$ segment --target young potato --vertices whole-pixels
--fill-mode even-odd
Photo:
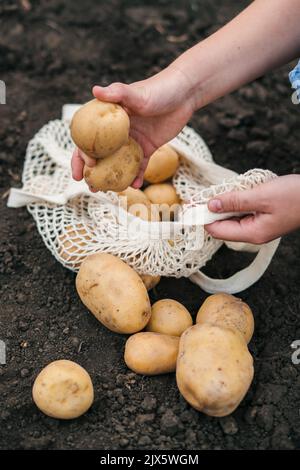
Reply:
[[[221,293],[220,293],[209,296],[203,303],[198,312],[196,319],[196,323],[202,324],[205,323],[210,323],[216,325],[237,329],[243,336],[248,345],[254,332],[254,320],[252,312],[249,306],[240,299],[229,294]]]
[[[94,399],[94,394],[93,385],[90,377],[86,370],[76,363],[68,360],[57,360],[46,366],[37,376],[34,383],[32,393],[33,399],[38,408],[47,415],[54,418],[63,419],[72,419],[80,416],[86,412],[92,404]]]
[[[82,263],[76,278],[76,285],[77,291],[83,303],[95,316],[101,323],[114,332],[128,334],[134,333],[143,329],[148,322],[151,314],[151,306],[146,288],[140,276],[129,266],[120,259],[112,255],[105,253],[97,253],[87,257]]]
[[[151,317],[146,327],[146,330],[174,336],[181,336],[182,333],[193,324],[192,317],[188,311],[183,305],[176,301],[171,299],[164,299],[158,301],[152,305],[151,313]]]
[[[159,184],[153,184],[145,188],[144,192],[152,204],[156,204],[158,206],[159,210],[162,220],[166,221],[174,219],[174,215],[180,208],[180,200],[176,193],[175,188],[169,183],[161,183]]]
[[[129,187],[118,194],[121,198],[121,206],[131,214],[144,220],[151,221],[160,221],[159,212],[154,204],[153,206],[150,201],[144,193],[143,191]]]
[[[144,179],[150,183],[160,183],[168,179],[174,175],[178,167],[179,163],[179,156],[177,152],[169,145],[165,144],[152,154],[148,163],[146,170],[144,174]]]
[[[114,153],[123,145],[128,141],[130,123],[128,115],[120,105],[93,99],[85,104],[75,113],[71,123],[71,136],[76,145],[86,154],[94,158],[103,158]]]
[[[129,137],[128,141],[114,153],[102,159],[98,159],[94,167],[89,167],[85,165],[83,172],[85,180],[91,189],[105,192],[110,190],[112,191],[119,192],[125,190],[131,184],[138,174],[143,157],[143,151],[139,144],[133,139]]]
[[[144,375],[156,375],[168,373],[175,371],[179,344],[179,338],[175,336],[171,336],[150,332],[142,332],[131,336],[126,342],[125,349],[124,359],[127,366],[136,373]]]
[[[147,291],[149,291],[152,289],[160,282],[161,278],[159,275],[155,276],[144,274],[146,275],[141,274],[140,276],[142,280],[146,287]]]
[[[249,388],[254,375],[253,361],[243,337],[237,330],[217,326],[209,324],[196,324],[181,334],[176,372],[177,385],[182,395],[194,408],[211,416],[221,417],[232,413],[243,399]]]
[[[87,242],[91,242],[92,238],[87,232],[85,228],[80,224],[74,228],[70,225],[66,227],[67,233],[60,234],[58,238],[59,242],[59,246],[58,251],[60,256],[66,261],[70,262],[74,262],[79,261],[75,265],[80,265],[82,261],[80,255],[84,253],[84,248]]]

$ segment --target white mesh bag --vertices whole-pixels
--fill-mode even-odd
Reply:
[[[73,271],[77,271],[83,259],[88,255],[98,252],[108,252],[121,258],[141,274],[146,274],[179,277],[188,277],[206,291],[211,293],[219,291],[234,293],[242,291],[258,280],[267,268],[279,244],[280,239],[258,246],[240,243],[226,243],[231,249],[257,252],[255,259],[249,266],[225,280],[209,278],[200,271],[224,242],[212,238],[204,229],[205,224],[232,216],[233,214],[212,214],[207,207],[207,201],[215,195],[228,191],[252,188],[277,176],[267,170],[254,169],[242,175],[237,174],[214,163],[210,152],[204,141],[192,128],[185,127],[180,134],[169,143],[180,155],[180,165],[173,179],[173,184],[183,203],[182,209],[176,222],[149,222],[133,216],[119,206],[120,199],[115,192],[90,193],[84,181],[76,182],[72,180],[70,162],[74,145],[70,137],[69,122],[78,105],[64,105],[62,119],[51,121],[42,128],[28,144],[22,179],[23,185],[22,189],[11,189],[8,203],[9,207],[27,206],[46,245],[59,262]]]

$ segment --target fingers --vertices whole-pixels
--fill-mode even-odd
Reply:
[[[102,87],[97,85],[93,87],[93,93],[94,97],[100,100],[105,101],[109,101],[115,103],[120,103],[126,110],[130,114],[131,109],[136,112],[141,111],[145,108],[149,95],[149,88],[143,85],[135,84],[128,85],[123,83],[114,83],[106,87]]]
[[[211,224],[206,225],[205,229],[209,234],[215,238],[227,241],[231,241],[244,242],[258,244],[262,243],[262,233],[264,225],[259,223],[258,225],[257,216],[253,215],[249,215],[240,219],[230,219],[222,221],[217,221]]]
[[[139,172],[136,178],[133,182],[131,186],[135,189],[139,189],[143,184],[143,179],[144,173],[148,164],[149,158],[147,158],[145,157],[142,162]]]
[[[79,157],[79,152],[77,148],[76,148],[73,153],[71,161],[72,175],[72,176],[74,180],[78,181],[82,180],[83,176],[83,171],[84,163],[80,156]]]
[[[86,165],[90,167],[92,167],[96,165],[96,159],[94,159],[86,155],[77,148],[76,148],[73,153],[72,159],[71,160],[72,176],[76,181],[80,181],[83,177],[83,173],[84,165]]]
[[[261,187],[242,191],[234,191],[222,194],[212,199],[208,203],[208,207],[211,212],[223,213],[224,212],[249,212],[261,210],[264,210],[265,206],[262,199]]]

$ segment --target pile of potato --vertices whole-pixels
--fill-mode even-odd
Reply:
[[[76,279],[77,291],[82,301],[101,323],[111,330],[118,333],[132,334],[126,342],[124,360],[128,367],[136,373],[146,375],[162,374],[176,371],[177,385],[184,398],[196,409],[213,416],[224,416],[232,412],[239,404],[245,395],[253,378],[253,361],[247,347],[253,333],[254,325],[253,315],[248,305],[232,295],[224,294],[216,294],[209,297],[203,304],[198,312],[195,326],[190,314],[185,307],[175,300],[167,299],[160,300],[151,306],[145,285],[139,275],[121,260],[109,254],[99,253],[86,258],[83,262]]]
[[[126,365],[137,374],[152,375],[176,372],[177,387],[184,398],[196,409],[212,416],[225,416],[234,411],[247,393],[253,378],[253,361],[247,346],[253,334],[254,328],[253,316],[249,306],[236,297],[226,294],[216,294],[207,298],[197,313],[195,326],[188,310],[177,301],[169,299],[159,300],[151,306],[148,291],[158,284],[160,276],[140,275],[119,258],[107,253],[97,253],[86,257],[82,262],[75,256],[84,254],[84,245],[93,239],[93,233],[87,233],[83,225],[75,228],[69,227],[68,234],[61,235],[58,240],[60,255],[66,260],[81,263],[76,279],[76,288],[82,302],[104,326],[116,333],[131,335],[126,342],[124,357]],[[133,215],[147,221],[168,220],[165,211],[174,216],[175,208],[180,202],[173,185],[166,181],[173,176],[179,166],[179,155],[168,145],[163,146],[152,155],[145,173],[145,180],[150,184],[142,191],[128,187],[137,175],[143,156],[142,148],[129,136],[129,117],[120,105],[92,100],[83,106],[74,116],[71,126],[72,137],[77,146],[88,155],[97,159],[96,167],[84,167],[84,178],[92,190],[112,190],[118,192],[123,208]],[[62,419],[70,419],[80,416],[91,406],[94,396],[92,381],[88,373],[79,365],[71,361],[59,360],[48,365],[40,372],[33,386],[33,400],[46,415]]]

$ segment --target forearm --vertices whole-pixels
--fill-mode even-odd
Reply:
[[[169,66],[166,72],[178,71],[185,75],[189,93],[193,95],[194,108],[198,109],[220,97],[255,79],[268,71],[297,57],[300,52],[300,0],[256,0],[238,16],[217,32],[184,53]]]

